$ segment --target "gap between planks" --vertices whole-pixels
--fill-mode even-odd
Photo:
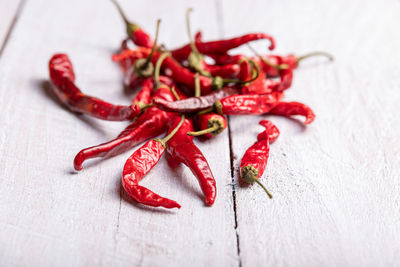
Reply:
[[[232,204],[234,216],[234,227],[236,238],[237,253],[238,261],[238,266],[241,267],[242,263],[240,252],[240,239],[238,230],[237,209],[236,187],[235,180],[234,157],[230,124],[230,118],[231,117],[227,116],[228,125],[227,126],[229,142],[229,146],[230,164],[231,172],[232,194]],[[222,4],[220,0],[215,0],[215,5],[217,17],[216,19],[217,21],[218,32],[219,38],[223,38],[224,36],[223,9]]]
[[[12,20],[6,35],[3,42],[0,47],[0,59],[1,59],[3,52],[6,46],[15,26],[25,5],[26,1],[27,0],[20,0],[20,1],[16,10],[16,12]]]

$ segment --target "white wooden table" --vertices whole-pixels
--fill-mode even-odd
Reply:
[[[317,115],[316,121],[306,129],[294,120],[269,116],[281,129],[281,137],[272,146],[268,168],[262,180],[275,196],[270,201],[258,186],[244,188],[237,185],[237,167],[246,148],[251,145],[262,128],[256,124],[262,117],[231,117],[229,130],[209,142],[197,142],[209,161],[217,181],[218,197],[212,209],[204,206],[198,185],[190,171],[184,166],[173,172],[162,160],[142,183],[160,194],[177,200],[183,207],[179,210],[169,211],[142,207],[131,201],[121,189],[120,181],[123,164],[132,151],[108,160],[93,160],[80,174],[72,170],[72,159],[81,148],[101,143],[115,137],[127,124],[100,121],[70,113],[58,103],[49,91],[47,63],[52,54],[61,51],[69,54],[76,69],[78,83],[87,92],[117,103],[129,104],[130,96],[122,91],[120,70],[109,58],[124,36],[123,23],[110,1],[80,0],[0,0],[0,168],[0,266],[400,266],[400,122],[399,118],[400,88],[400,2],[395,0],[373,1],[320,1],[316,0],[250,1],[231,0],[183,1],[120,1],[129,16],[153,35],[156,18],[162,18],[160,40],[171,48],[187,41],[184,19],[186,7],[193,7],[192,21],[193,31],[201,28],[205,39],[229,37],[252,31],[266,31],[277,38],[277,53],[295,52],[300,54],[314,50],[330,51],[337,59],[331,64],[318,58],[306,62],[296,71],[293,87],[288,91],[287,99],[303,101],[313,107]],[[265,42],[258,42],[255,47],[265,52]]]

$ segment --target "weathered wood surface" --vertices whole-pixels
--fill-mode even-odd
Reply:
[[[398,1],[284,1],[252,1],[251,6],[238,1],[121,1],[129,16],[153,34],[156,19],[162,17],[160,40],[171,48],[187,41],[184,14],[187,7],[193,7],[192,21],[193,31],[201,28],[205,39],[228,37],[255,30],[266,31],[276,36],[279,53],[295,52],[300,54],[314,50],[327,50],[337,58],[331,65],[323,59],[310,59],[296,72],[293,87],[288,93],[287,99],[303,101],[313,107],[317,115],[316,122],[305,128],[297,121],[274,117],[230,117],[230,131],[209,142],[197,142],[211,163],[218,184],[218,199],[211,209],[203,205],[197,182],[185,166],[173,172],[163,160],[142,183],[183,205],[180,211],[168,211],[145,208],[128,199],[121,189],[120,178],[123,165],[130,152],[107,160],[88,163],[80,174],[73,171],[72,159],[81,148],[103,142],[116,136],[126,124],[100,121],[70,113],[55,101],[47,86],[47,61],[53,53],[61,51],[69,54],[76,69],[78,83],[86,92],[120,103],[129,103],[129,99],[122,89],[120,69],[108,59],[124,35],[122,22],[109,1],[63,1],[29,0],[23,5],[0,59],[0,186],[0,266],[178,266],[396,266],[400,260],[400,222],[399,191],[400,163],[400,125],[397,104],[400,100],[400,37],[396,30],[400,24],[400,5]],[[282,135],[271,147],[269,166],[262,180],[274,194],[274,200],[269,200],[258,186],[244,187],[237,185],[237,167],[246,148],[252,144],[261,128],[257,123],[262,118],[268,118],[277,123]],[[0,10],[1,23],[0,36],[6,36],[17,10],[17,1],[3,1]],[[233,155],[235,191],[231,187],[230,151]],[[259,42],[254,46],[265,52],[265,42]]]

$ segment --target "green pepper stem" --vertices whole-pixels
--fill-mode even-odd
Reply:
[[[267,194],[270,199],[272,199],[272,195],[266,188],[258,179],[254,179],[255,182],[263,188],[263,189]]]
[[[132,24],[127,18],[120,5],[116,0],[111,0],[117,8],[120,14],[126,25],[131,24]]]
[[[176,91],[175,87],[173,87],[172,86],[171,91],[176,99],[176,100],[180,100],[180,98]]]
[[[190,12],[194,11],[193,10],[192,8],[188,8],[186,12],[186,19],[187,33],[189,38],[190,46],[192,51],[198,54],[200,54],[195,45],[193,41],[192,34],[191,35],[190,18]]]
[[[200,81],[199,77],[199,73],[197,73],[196,72],[194,81],[195,83],[195,97],[200,97],[201,95]]]
[[[199,136],[210,133],[214,132],[218,130],[219,130],[220,126],[217,124],[215,124],[215,125],[209,128],[202,130],[194,132],[187,132],[187,135],[192,136]]]
[[[326,52],[320,51],[316,51],[314,52],[308,53],[304,55],[297,57],[297,64],[304,59],[315,56],[323,56],[328,58],[330,60],[328,61],[333,61],[334,59],[333,55],[330,54]]]
[[[159,78],[160,72],[161,67],[162,63],[164,60],[168,55],[168,53],[163,53],[158,59],[156,63],[154,74],[154,88],[159,88],[160,84]]]
[[[150,62],[155,51],[157,47],[158,37],[159,33],[159,29],[161,21],[162,20],[158,19],[157,22],[155,38],[153,46],[151,52],[147,58],[147,59],[144,65],[144,68],[146,68]]]
[[[209,113],[213,111],[214,111],[214,107],[209,107],[211,108],[208,108],[204,110],[198,112],[197,115],[201,115]]]
[[[171,134],[169,134],[161,140],[164,144],[168,142],[176,133],[182,125],[184,121],[185,117],[184,115],[181,115],[181,119],[177,126],[169,133]]]
[[[266,59],[261,55],[249,44],[247,44],[248,48],[258,57],[260,58],[262,62],[269,66],[273,67],[274,68],[278,71],[280,70],[287,69],[289,66],[286,64],[279,64],[281,65],[275,64]]]

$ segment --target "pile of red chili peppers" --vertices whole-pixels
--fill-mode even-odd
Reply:
[[[74,112],[83,113],[96,118],[111,121],[130,121],[129,125],[113,140],[83,149],[74,157],[74,168],[80,171],[85,160],[98,157],[110,157],[131,149],[144,142],[126,161],[122,175],[122,185],[128,195],[136,201],[145,205],[168,208],[180,208],[179,204],[173,200],[163,197],[140,185],[139,181],[155,166],[165,152],[168,164],[174,169],[182,163],[189,168],[197,179],[207,205],[212,206],[216,197],[216,182],[206,158],[193,141],[193,137],[213,138],[227,128],[226,115],[250,115],[271,114],[289,117],[299,115],[305,117],[304,124],[310,124],[315,118],[314,112],[307,105],[297,102],[286,102],[282,100],[284,93],[292,84],[293,73],[302,59],[315,55],[323,55],[333,60],[329,54],[318,52],[299,57],[291,54],[286,56],[266,54],[261,56],[249,46],[255,55],[251,58],[241,54],[233,55],[230,50],[257,40],[268,40],[270,51],[275,48],[275,39],[266,33],[252,33],[229,39],[212,41],[203,41],[201,32],[196,33],[193,41],[190,29],[189,14],[191,10],[187,11],[187,23],[189,42],[178,49],[168,50],[157,42],[160,20],[157,21],[157,31],[154,39],[135,23],[129,22],[117,2],[113,0],[126,24],[127,38],[123,41],[119,52],[111,58],[121,66],[124,76],[124,86],[138,91],[130,105],[116,105],[83,93],[75,83],[75,73],[69,57],[65,54],[56,54],[50,59],[49,70],[53,91],[61,102]],[[239,175],[242,181],[252,184],[257,182],[272,199],[272,196],[259,180],[263,174],[267,164],[270,146],[279,136],[279,129],[270,121],[261,119],[260,124],[266,129],[258,135],[254,144],[248,148],[241,160]],[[204,58],[210,58],[213,64],[208,63]],[[167,135],[162,139],[156,138],[163,134]],[[130,49],[131,43],[135,45],[135,49]]]

